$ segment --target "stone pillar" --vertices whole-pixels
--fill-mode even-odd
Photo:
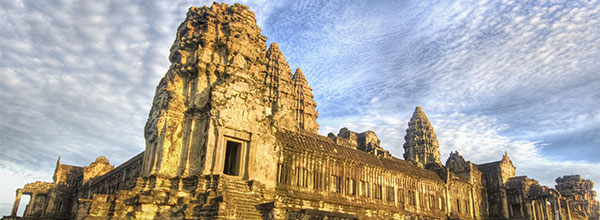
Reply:
[[[541,220],[548,220],[547,212],[546,211],[546,204],[544,199],[540,199],[538,203],[538,205],[540,210],[540,214]]]
[[[561,213],[560,202],[558,198],[554,198],[552,204],[552,210],[553,216],[555,220],[558,219],[562,219]]]
[[[394,206],[397,207],[398,207],[399,201],[399,184],[398,182],[395,182],[393,189],[394,191]],[[355,180],[355,185],[358,186],[358,184]],[[359,195],[356,191],[356,196],[358,197]],[[354,179],[358,180],[358,178],[356,178]]]
[[[447,183],[445,185],[445,192],[444,190],[445,195],[445,199],[446,213],[449,214],[451,213],[451,207],[449,194],[448,190],[449,192],[449,187]]]
[[[551,220],[550,217],[550,216],[547,209],[547,199],[545,198],[543,198],[542,201],[543,202],[542,207],[544,218],[546,220]]]
[[[535,211],[537,219],[539,220],[543,220],[545,219],[543,215],[543,212],[542,212],[539,199],[536,199]]]
[[[524,200],[522,195],[517,195],[517,196],[519,203],[519,207],[518,214],[519,214],[521,218],[525,218],[525,211],[527,204],[528,203]],[[512,211],[512,206],[511,209]]]
[[[569,201],[565,199],[566,211],[566,216],[567,220],[571,220],[571,215],[570,211],[571,212],[570,210]]]
[[[546,209],[546,199],[540,199],[539,204],[538,204],[540,207],[540,217],[541,217],[540,219],[544,220],[548,220],[548,213]]]
[[[46,212],[49,211],[53,211],[52,208],[48,207],[48,206],[50,202],[50,194],[46,194],[42,208],[41,216],[46,216]]]
[[[420,206],[420,201],[421,203],[420,199],[421,199],[419,195],[421,194],[420,191],[421,188],[419,184],[417,182],[416,186],[417,186],[414,193],[415,199],[416,200],[415,207],[418,213],[421,209]]]
[[[508,219],[511,217],[508,214],[508,197],[506,195],[506,189],[502,189],[500,190],[500,194],[502,201],[502,217],[504,217],[504,219]],[[501,175],[500,178],[501,179],[502,179]]]
[[[29,216],[33,214],[31,213],[33,208],[34,208],[34,203],[35,205],[34,201],[36,197],[36,196],[37,195],[32,193],[30,196],[30,200],[23,215],[23,217]]]
[[[17,189],[16,192],[16,197],[14,201],[13,208],[11,212],[11,216],[16,217],[17,215],[18,210],[21,198],[23,191],[23,189]]]
[[[537,215],[536,211],[537,211],[535,200],[532,200],[531,203],[531,215],[533,220],[537,220]]]
[[[469,205],[471,209],[470,212],[472,218],[475,219],[476,219],[475,208],[474,198],[473,193],[474,195],[473,189],[473,185],[470,190],[469,197]]]
[[[503,218],[505,219],[509,219],[509,208],[507,199],[506,190],[505,189],[501,189],[501,196],[502,210],[501,210]],[[500,178],[501,180],[501,177]]]

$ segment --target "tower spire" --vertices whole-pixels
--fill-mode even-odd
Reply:
[[[411,161],[419,166],[423,167],[430,163],[436,163],[441,164],[440,159],[439,144],[432,125],[420,106],[417,106],[408,124],[405,137],[405,143],[403,147],[405,151],[404,156],[405,160]]]
[[[290,130],[297,130],[297,124],[295,119],[296,101],[296,97],[292,79],[292,71],[277,43],[272,43],[269,47],[266,53],[267,61],[264,82],[268,89],[268,96],[271,100],[273,116],[273,123],[275,126],[284,128]]]
[[[298,67],[292,77],[296,98],[296,120],[298,124],[298,129],[304,130],[315,133],[318,133],[319,124],[315,121],[318,117],[318,113],[316,110],[316,103],[313,98],[312,89],[309,85],[301,69]]]

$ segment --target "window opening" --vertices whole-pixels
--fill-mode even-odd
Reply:
[[[224,174],[238,176],[240,171],[240,163],[241,147],[241,143],[227,140],[226,149],[225,159]]]

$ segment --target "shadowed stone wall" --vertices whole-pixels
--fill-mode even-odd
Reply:
[[[281,49],[275,42],[268,47],[253,14],[246,6],[238,4],[230,5],[215,3],[209,7],[190,7],[184,20],[179,27],[169,55],[170,68],[158,84],[145,128],[145,151],[115,168],[103,155],[85,167],[67,165],[57,162],[53,183],[34,182],[17,191],[13,213],[3,219],[17,219],[18,204],[23,194],[32,196],[23,218],[54,219],[346,219],[598,219],[598,207],[592,182],[575,175],[557,178],[556,189],[552,189],[524,176],[516,177],[516,169],[506,153],[500,161],[476,165],[453,151],[444,166],[440,160],[439,145],[433,126],[420,106],[416,108],[406,131],[403,160],[393,156],[384,148],[374,131],[355,132],[343,127],[337,135],[330,134],[326,137],[318,134],[316,103],[307,76],[299,68],[292,73]]]

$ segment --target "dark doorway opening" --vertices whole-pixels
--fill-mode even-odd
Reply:
[[[228,140],[226,146],[226,150],[224,168],[224,174],[238,176],[240,172],[240,160],[241,150],[242,144],[238,142]]]

